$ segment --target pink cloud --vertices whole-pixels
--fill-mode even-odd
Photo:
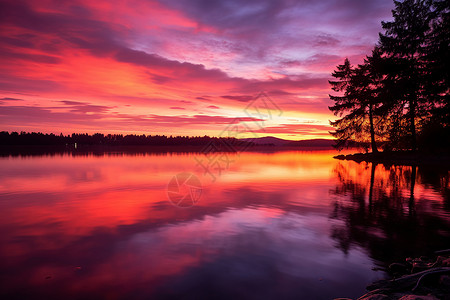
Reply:
[[[346,55],[356,64],[376,41],[380,20],[390,14],[391,0],[377,0],[364,4],[355,0],[346,0],[337,5],[335,1],[327,0],[321,4],[290,1],[260,1],[257,12],[249,3],[215,1],[207,5],[197,0],[187,3],[176,1],[130,1],[126,4],[107,1],[76,0],[71,2],[49,0],[43,1],[19,1],[5,0],[0,3],[2,13],[0,39],[0,97],[1,127],[10,129],[21,126],[44,130],[56,124],[68,128],[116,129],[126,125],[136,131],[154,126],[165,126],[164,130],[178,130],[179,124],[185,124],[188,132],[195,132],[196,126],[208,124],[211,135],[221,131],[216,125],[225,124],[241,113],[245,107],[260,91],[267,91],[278,104],[292,113],[321,115],[321,119],[332,119],[332,114],[327,109],[328,80],[333,69]],[[307,128],[282,123],[268,130],[273,134],[282,133],[308,134]],[[206,101],[209,109],[228,108],[219,116],[203,115]],[[19,93],[28,94],[18,106],[11,100]],[[327,127],[308,128],[327,135]],[[187,116],[170,116],[175,110],[182,110]],[[50,106],[56,99],[65,99],[56,106]],[[146,117],[137,112],[153,112]],[[296,28],[305,28],[300,33]]]

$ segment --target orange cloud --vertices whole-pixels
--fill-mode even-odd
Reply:
[[[313,114],[323,124],[334,118],[327,110],[328,78],[332,69],[343,57],[339,54],[324,54],[319,50],[340,47],[349,51],[349,56],[358,59],[371,44],[346,44],[339,38],[327,33],[318,34],[305,44],[310,46],[307,51],[298,40],[306,37],[292,38],[288,30],[293,23],[289,18],[282,23],[272,11],[266,10],[265,23],[260,25],[262,35],[255,31],[257,16],[251,14],[242,19],[239,13],[230,10],[230,20],[212,19],[208,17],[227,9],[214,2],[208,15],[195,1],[190,8],[176,2],[136,1],[120,3],[80,0],[69,2],[46,0],[41,1],[2,1],[0,8],[2,12],[0,38],[0,98],[23,98],[21,105],[1,100],[0,106],[3,116],[0,124],[1,130],[29,130],[52,131],[57,128],[51,118],[57,113],[58,126],[75,131],[118,131],[126,123],[129,131],[148,133],[149,128],[162,126],[152,115],[165,116],[173,121],[164,122],[163,133],[196,134],[200,132],[216,135],[222,132],[216,121],[219,115],[225,120],[237,117],[246,117],[245,108],[261,91],[266,91],[283,110],[289,112],[289,118],[273,119],[268,132],[275,134],[295,115]],[[63,113],[55,104],[62,106],[64,101],[84,102],[92,107],[106,107],[101,111],[87,111],[80,107]],[[210,122],[201,130],[192,124],[180,133],[178,121],[188,118],[196,120],[200,114]],[[302,49],[297,57],[283,53],[284,49]],[[304,131],[286,128],[296,138],[303,138]],[[274,30],[279,30],[276,35],[285,37],[274,44],[270,38]],[[284,10],[289,8],[281,1],[278,8]],[[326,130],[317,129],[317,134],[326,135]],[[218,111],[213,115],[204,107]]]

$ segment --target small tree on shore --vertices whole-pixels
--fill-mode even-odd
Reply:
[[[334,132],[330,132],[336,139],[336,143],[335,147],[340,150],[347,146],[357,139],[358,135],[362,130],[362,121],[360,112],[353,102],[349,92],[351,78],[354,74],[354,70],[349,61],[347,57],[342,65],[338,65],[336,69],[331,75],[338,80],[329,82],[333,91],[341,94],[341,96],[329,95],[330,99],[334,101],[334,105],[328,108],[337,116],[342,117],[335,121],[330,122],[331,125],[336,128]],[[348,113],[345,116],[344,113]]]
[[[353,144],[367,144],[368,131],[370,138],[370,146],[373,153],[378,152],[376,140],[375,127],[376,109],[379,102],[378,97],[380,76],[376,73],[375,64],[369,64],[370,61],[374,61],[380,57],[378,49],[375,49],[372,56],[367,57],[364,64],[352,67],[348,59],[345,60],[343,65],[339,65],[332,75],[338,81],[329,81],[333,91],[341,93],[341,96],[330,95],[330,99],[334,101],[334,105],[328,108],[336,115],[342,118],[329,123],[336,128],[331,134],[337,138],[336,148],[340,149]]]

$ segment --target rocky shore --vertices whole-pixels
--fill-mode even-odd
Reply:
[[[390,264],[388,272],[394,278],[390,280],[383,280],[373,283],[367,287],[368,293],[356,300],[391,300],[395,299],[406,300],[450,300],[450,249],[437,252],[433,256],[427,257],[423,256],[418,258],[408,258],[403,262]],[[339,298],[339,300],[343,300],[348,298]]]

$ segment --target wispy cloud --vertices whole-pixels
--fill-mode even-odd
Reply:
[[[158,0],[120,2],[79,0],[71,1],[57,1],[5,0],[0,3],[0,57],[0,102],[3,119],[0,125],[9,129],[15,126],[33,126],[42,130],[51,129],[45,124],[57,122],[66,128],[75,129],[79,126],[107,130],[120,127],[134,121],[133,130],[146,132],[152,124],[165,126],[164,131],[179,128],[179,122],[189,125],[186,134],[194,133],[197,124],[210,124],[208,133],[217,134],[221,131],[215,126],[242,114],[243,108],[262,90],[266,91],[291,114],[313,114],[324,123],[333,117],[327,110],[328,79],[333,68],[347,56],[358,63],[376,42],[381,20],[389,18],[393,4],[391,0],[376,0],[368,2],[356,0],[326,0],[318,2],[298,0],[252,0],[243,2],[235,0],[194,1]],[[207,103],[206,109],[220,109],[221,116],[209,116],[201,110]],[[13,94],[33,94],[21,97],[25,105],[15,106]],[[284,127],[299,138],[306,132]],[[187,117],[169,117],[178,110],[184,112]],[[148,113],[158,117],[139,117],[139,111]],[[318,128],[317,133],[325,134],[327,130]],[[166,121],[162,122],[162,116],[168,116]],[[12,114],[19,122],[9,118]],[[52,108],[51,102],[60,105]]]

